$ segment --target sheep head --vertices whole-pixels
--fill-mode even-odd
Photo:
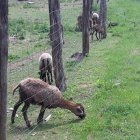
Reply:
[[[79,118],[84,119],[86,115],[84,111],[84,107],[80,104],[76,104],[76,106],[73,111],[74,114],[79,117]]]

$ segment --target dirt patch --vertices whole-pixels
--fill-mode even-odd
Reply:
[[[8,69],[13,70],[18,68],[19,67],[23,66],[28,63],[32,62],[34,60],[38,61],[39,56],[45,51],[41,51],[43,52],[37,52],[33,53],[30,55],[26,57],[19,61],[15,62],[9,62],[8,65]],[[51,50],[47,50],[48,53],[51,53]]]

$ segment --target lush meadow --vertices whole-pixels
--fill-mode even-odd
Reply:
[[[62,22],[64,26],[64,32],[65,44],[63,48],[63,53],[64,67],[67,83],[67,91],[63,93],[64,97],[67,99],[71,99],[75,102],[83,104],[85,108],[86,118],[81,121],[70,112],[65,110],[57,109],[51,110],[52,116],[49,122],[38,125],[35,123],[40,109],[38,106],[31,106],[28,113],[29,118],[33,124],[32,129],[28,130],[22,116],[21,109],[19,109],[14,126],[10,122],[11,111],[7,115],[7,135],[8,140],[28,140],[36,140],[40,139],[44,140],[48,139],[53,140],[113,140],[127,139],[130,140],[136,140],[140,139],[140,94],[139,90],[140,84],[140,18],[139,14],[140,8],[140,0],[129,0],[125,1],[119,0],[111,0],[107,3],[108,7],[108,22],[117,22],[118,26],[107,29],[107,38],[101,41],[97,41],[94,36],[93,43],[90,38],[90,54],[80,62],[73,61],[70,57],[73,53],[82,51],[82,37],[81,32],[78,32],[76,28],[76,19],[82,9],[81,1],[77,1],[73,4],[64,2],[62,1],[61,8]],[[51,48],[48,36],[49,30],[49,22],[48,5],[45,0],[39,1],[35,0],[35,3],[31,5],[24,2],[17,2],[14,0],[9,0],[9,34],[10,36],[9,47],[8,86],[8,108],[13,106],[18,99],[18,94],[12,95],[12,88],[22,79],[29,76],[38,77],[38,58],[41,53],[45,51],[51,52]],[[50,113],[46,110],[45,118]],[[98,10],[98,5],[94,7]]]

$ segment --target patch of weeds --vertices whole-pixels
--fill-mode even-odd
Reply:
[[[34,48],[43,48],[44,46],[43,45],[38,43],[38,44],[35,45]]]
[[[136,82],[140,82],[140,78],[138,77],[133,77],[132,80]]]
[[[102,80],[98,79],[97,79],[95,83],[95,86],[98,88],[100,88],[106,91],[111,91],[113,89],[119,88],[123,88],[125,85],[126,84],[119,79]]]
[[[75,27],[75,32],[81,32],[79,28],[77,27]]]
[[[140,70],[137,70],[136,73],[139,74],[140,74]]]
[[[38,31],[38,33],[45,33],[49,31],[47,24],[36,24],[34,29]]]
[[[112,36],[121,37],[122,35],[121,34],[118,30],[114,30],[112,33]]]
[[[22,40],[25,39],[25,33],[26,35],[25,28],[25,24],[24,19],[20,18],[20,19],[9,20],[9,34],[11,35],[15,35],[18,39]]]
[[[99,8],[98,4],[94,4],[93,6],[92,4],[92,11],[99,11]]]
[[[73,26],[71,26],[66,24],[63,26],[63,30],[66,31],[71,32],[75,32],[75,28],[77,27]]]
[[[47,24],[45,23],[31,23],[28,28],[29,29],[29,33],[30,32],[33,34],[44,33],[49,32],[49,28]]]
[[[60,3],[62,3],[66,2],[66,0],[60,0]],[[69,2],[72,2],[72,0],[69,0]],[[75,1],[76,1],[77,0],[75,0]]]
[[[104,114],[110,114],[114,116],[121,115],[122,116],[126,116],[131,113],[134,113],[134,111],[131,106],[127,105],[112,105],[108,107],[104,112]]]
[[[31,3],[25,3],[23,6],[24,9],[28,9],[32,8],[37,9],[38,7],[38,9],[42,7],[43,6],[37,5],[33,4],[35,3],[29,4]]]
[[[23,6],[24,9],[33,8],[33,5],[31,4],[25,3]]]
[[[12,60],[10,61],[15,60],[16,60],[20,58],[18,55],[15,55],[12,54],[8,55],[8,60]]]
[[[78,61],[77,63],[74,61],[69,61],[71,62],[67,62],[65,66],[68,71],[73,71],[73,68],[77,65]]]
[[[102,88],[106,90],[106,91],[111,90],[114,86],[113,82],[111,81],[113,80],[108,81],[104,81],[99,79],[98,80],[97,79],[95,84],[98,88]]]
[[[38,40],[41,40],[45,38],[44,35],[40,34]]]
[[[24,40],[25,38],[25,30],[20,30],[18,34],[18,39],[20,40]]]
[[[28,49],[25,53],[28,55],[30,55],[30,51],[29,53]]]

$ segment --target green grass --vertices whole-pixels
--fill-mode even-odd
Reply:
[[[140,27],[139,6],[140,2],[137,0],[129,0],[125,1],[119,0],[111,0],[108,4],[108,17],[109,21],[118,22],[119,26],[108,28],[108,34],[107,38],[101,41],[90,41],[90,52],[87,58],[86,56],[82,62],[73,62],[70,58],[71,55],[76,52],[81,52],[82,48],[82,37],[80,32],[75,32],[76,19],[80,12],[80,8],[77,8],[68,6],[61,10],[62,14],[62,20],[64,27],[65,46],[63,48],[64,68],[67,80],[67,90],[64,94],[65,99],[73,98],[74,102],[82,103],[85,106],[86,118],[80,122],[73,114],[66,110],[56,109],[52,110],[52,117],[47,124],[42,124],[32,131],[27,129],[20,110],[18,112],[19,116],[14,125],[10,125],[10,119],[11,113],[8,114],[7,131],[7,136],[8,140],[20,139],[25,140],[29,139],[32,140],[44,139],[56,140],[108,140],[140,140],[140,134],[139,132],[140,128],[140,95],[139,91],[140,79]],[[18,20],[21,15],[24,20],[26,35],[24,40],[16,40],[16,42],[10,42],[9,55],[9,60],[13,63],[23,59],[34,52],[39,52],[46,50],[45,47],[50,48],[48,41],[46,44],[47,36],[47,31],[41,33],[40,30],[48,28],[49,23],[47,13],[47,5],[41,4],[45,1],[35,3],[34,7],[25,7],[25,2],[14,4],[16,2],[11,1],[10,10],[10,14],[9,16],[11,20]],[[37,73],[38,71],[38,64],[37,59],[27,63],[19,68],[10,71],[8,77],[9,84],[8,93],[8,107],[13,107],[14,103],[18,100],[18,93],[13,98],[11,90],[21,79],[30,76],[38,77]],[[36,124],[36,119],[40,108],[37,106],[32,106],[29,110],[29,117],[35,126]],[[46,110],[45,116],[47,116],[48,111]],[[14,12],[19,13],[15,16]],[[26,20],[31,17],[30,21]],[[38,23],[37,28],[34,28]],[[39,8],[35,8],[37,5]]]

